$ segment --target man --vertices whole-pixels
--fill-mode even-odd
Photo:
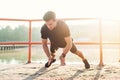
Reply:
[[[63,51],[60,57],[61,65],[64,66],[65,64],[65,58],[66,54],[70,51],[75,54],[79,56],[82,60],[84,62],[85,66],[86,69],[90,68],[90,66],[87,60],[83,55],[81,51],[77,50],[77,49],[71,38],[69,29],[67,25],[64,21],[60,20],[57,20],[56,18],[56,14],[54,12],[50,11],[48,11],[48,13],[47,11],[43,17],[44,22],[45,20],[45,24],[42,26],[41,31],[42,44],[44,51],[46,54],[48,58],[48,62],[45,65],[45,67],[47,67],[51,66],[52,63],[56,61],[55,56],[55,52],[56,52],[58,48],[63,48]],[[50,52],[47,45],[48,37],[50,41]]]

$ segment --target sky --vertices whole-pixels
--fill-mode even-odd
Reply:
[[[58,18],[88,18],[99,18],[116,19],[120,19],[120,9],[119,0],[0,0],[0,18],[9,18],[26,19],[42,19],[44,13],[50,10],[55,12]]]
[[[42,19],[43,15],[48,11],[54,11],[56,14],[58,19],[59,18],[94,18],[111,19],[120,20],[120,9],[119,0],[0,0],[0,18],[7,18],[24,19]],[[0,27],[6,27],[4,26],[8,25],[12,26],[13,30],[16,26],[20,25],[24,25],[28,26],[28,23],[19,22],[1,21],[0,22]],[[44,23],[37,22],[35,23],[31,23],[35,26],[41,25]],[[75,21],[75,23],[73,21],[68,23],[69,24],[74,24],[79,23],[79,21]],[[83,21],[83,22],[81,20],[81,23],[86,23],[85,24],[87,23]]]

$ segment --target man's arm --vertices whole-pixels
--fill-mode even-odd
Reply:
[[[50,58],[51,60],[51,56],[47,45],[47,39],[42,39],[42,44],[44,51],[46,54],[49,60]]]
[[[66,46],[63,51],[63,56],[66,55],[71,48],[72,46],[72,40],[70,36],[70,33],[68,25],[63,21],[62,20],[61,24],[63,28],[63,35],[66,42],[67,43]]]
[[[63,55],[66,55],[68,53],[72,46],[72,40],[70,36],[66,37],[65,36],[65,40],[67,44],[63,51]]]

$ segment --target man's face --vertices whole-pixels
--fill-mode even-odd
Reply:
[[[50,30],[54,29],[56,25],[56,20],[50,20],[45,22],[47,26]]]

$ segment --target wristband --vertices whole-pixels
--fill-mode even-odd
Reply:
[[[66,57],[66,54],[62,53],[61,57],[62,55],[62,57]]]

